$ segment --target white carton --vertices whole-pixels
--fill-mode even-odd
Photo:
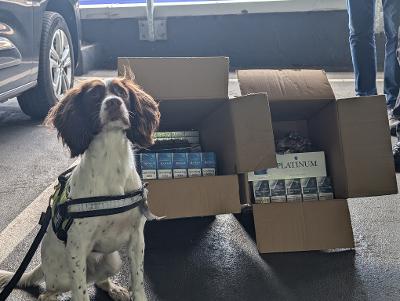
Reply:
[[[323,177],[327,175],[326,171],[325,156],[324,152],[310,152],[306,153],[294,153],[281,155],[277,154],[276,156],[278,167],[248,173],[248,181],[261,180],[268,180],[289,179],[300,178],[319,177]]]

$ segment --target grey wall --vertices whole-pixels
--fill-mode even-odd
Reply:
[[[83,35],[85,41],[101,43],[103,56],[100,61],[101,67],[115,68],[117,56],[230,56],[231,67],[250,68],[270,67],[277,68],[323,68],[327,70],[352,70],[350,54],[348,43],[347,15],[346,11],[277,13],[263,14],[251,14],[219,16],[184,17],[168,18],[168,40],[164,41],[148,42],[139,40],[138,19],[98,20],[83,20]],[[382,61],[382,47],[378,47],[378,56]],[[383,44],[382,37],[378,37],[378,44]]]

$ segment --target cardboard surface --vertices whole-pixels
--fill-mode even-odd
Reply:
[[[336,197],[341,198],[382,195],[397,193],[397,188],[390,137],[388,127],[386,107],[384,96],[360,97],[349,99],[336,100],[324,71],[320,70],[239,70],[238,75],[241,90],[243,94],[248,93],[263,92],[267,94],[270,107],[274,134],[281,136],[291,130],[298,130],[302,135],[309,137],[316,150],[325,152],[327,161],[327,171],[332,180]]]
[[[236,168],[235,173],[241,173],[262,168],[265,166],[273,167],[277,166],[275,154],[275,146],[269,107],[268,104],[266,94],[256,94],[237,98],[230,100],[231,114],[233,123],[236,154]]]
[[[211,99],[197,100],[191,99],[189,100],[169,100],[161,101],[160,104],[161,119],[160,130],[164,131],[182,129],[186,130],[193,129],[198,129],[201,125],[203,121],[207,117],[220,106],[225,103],[228,99]]]
[[[385,96],[364,97],[360,97],[348,99],[341,99],[337,101],[338,107],[338,115],[343,152],[347,183],[347,197],[374,196],[378,195],[393,194],[398,192],[394,166],[394,159],[392,154],[390,133],[387,118],[387,113]]]
[[[343,155],[343,151],[338,122],[337,104],[334,102],[325,107],[317,114],[309,120],[309,137],[316,148],[325,150],[327,169],[327,173],[330,177],[333,183],[335,196],[338,198],[346,198],[348,193],[347,188],[347,181],[345,163]]]
[[[354,243],[350,217],[347,200],[336,200],[283,203],[259,204],[254,204],[253,207],[254,220],[256,225],[256,231],[257,245],[260,253],[287,252],[298,251],[323,250],[341,248],[354,248]]]
[[[282,137],[288,132],[294,130],[309,138],[317,151],[324,151],[326,156],[327,173],[332,181],[335,197],[340,198],[370,196],[397,193],[397,186],[384,96],[368,97],[359,97],[351,99],[336,100],[325,73],[317,70],[244,70],[237,73],[242,94],[257,93],[263,92],[267,94],[270,107],[273,130],[276,137]],[[350,248],[354,246],[349,213],[346,200],[334,200],[330,201],[313,201],[298,203],[253,204],[253,209],[258,248],[260,252],[279,252],[317,250],[340,248]],[[246,176],[240,177],[242,203],[250,203],[252,198]]]
[[[131,69],[135,74],[135,80],[147,92],[160,102],[161,119],[160,131],[181,131],[198,130],[203,151],[216,153],[217,163],[217,174],[221,176],[195,178],[151,181],[149,202],[152,209],[157,215],[175,218],[211,215],[240,212],[240,194],[237,174],[261,168],[267,165],[272,167],[276,166],[274,139],[267,97],[264,93],[232,99],[228,99],[228,85],[229,59],[224,57],[209,57],[205,58],[119,58],[118,63],[119,75],[123,75],[126,69]]]
[[[175,100],[192,99],[201,100],[203,99],[228,98],[228,93],[229,58],[225,57],[190,57],[186,58],[182,57],[176,58],[172,57],[158,58],[154,57],[144,58],[126,58],[122,57],[118,59],[118,74],[123,76],[125,68],[130,68],[134,74],[136,82],[143,87],[144,90],[158,100]]]
[[[285,70],[260,69],[256,70],[238,70],[237,74],[242,95],[245,95],[255,93],[267,92],[269,98],[271,102],[277,102],[291,100],[295,100],[299,101],[303,100],[307,101],[312,100],[330,100],[335,99],[335,96],[324,71],[320,70],[293,70],[287,69]]]
[[[236,175],[216,176],[188,178],[165,180],[149,180],[149,206],[152,212],[159,216],[165,216],[169,219],[199,216],[206,216],[229,213],[240,213],[240,208],[238,178]]]
[[[300,120],[309,118],[335,99],[334,94],[324,71],[320,70],[239,70],[237,74],[242,95],[254,93],[266,93],[270,104],[271,113],[273,121]]]
[[[231,174],[242,173],[260,168],[266,165],[271,166],[276,166],[275,147],[271,122],[269,116],[268,102],[265,94],[255,94],[229,100],[217,109],[208,115],[203,121],[200,128],[201,132],[202,145],[207,149],[211,150],[217,153],[219,171],[225,174]]]

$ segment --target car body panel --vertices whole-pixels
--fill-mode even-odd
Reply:
[[[42,20],[45,10],[59,12],[64,18],[68,25],[73,43],[75,62],[77,64],[79,56],[81,42],[80,39],[81,33],[79,13],[79,0],[0,0],[0,102],[17,95],[36,85],[38,74],[40,44],[42,32]]]
[[[24,0],[0,0],[0,95],[24,85],[32,81],[33,53],[33,8],[32,3]]]

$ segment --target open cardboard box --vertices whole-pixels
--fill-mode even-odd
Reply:
[[[320,70],[241,70],[237,72],[242,95],[248,95],[252,93],[267,93],[270,110],[268,124],[272,122],[273,130],[266,141],[274,141],[272,135],[280,137],[292,129],[309,138],[316,148],[325,152],[328,174],[331,178],[336,199],[329,201],[322,201],[291,203],[253,204],[253,210],[258,250],[262,253],[317,250],[354,247],[354,243],[350,217],[346,198],[374,196],[397,193],[397,186],[384,96],[364,97],[336,100],[325,73]],[[246,176],[244,173],[240,178],[242,201],[250,203],[250,191]],[[273,161],[276,153],[271,151],[269,161]]]
[[[270,140],[273,135],[267,99],[265,93],[236,98],[231,100],[228,97],[228,83],[229,59],[224,57],[214,57],[210,58],[118,58],[118,72],[122,76],[127,68],[133,71],[137,83],[160,103],[161,118],[160,131],[200,130],[200,142],[204,151],[216,152],[218,176],[149,181],[149,205],[152,211],[159,216],[165,216],[170,219],[175,218],[215,215],[226,213],[239,213],[241,209],[237,174],[276,164],[275,159],[268,155],[274,152],[274,147]]]

